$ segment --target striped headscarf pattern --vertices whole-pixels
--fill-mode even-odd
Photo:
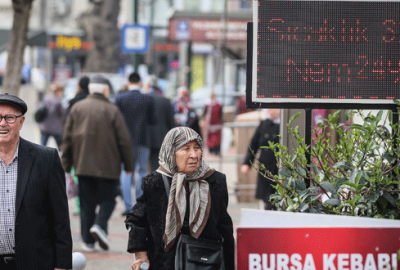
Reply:
[[[187,203],[186,200],[186,191],[184,185],[184,181],[188,181],[190,196],[189,223],[190,234],[197,239],[202,231],[207,221],[210,209],[211,201],[208,182],[203,180],[214,172],[203,159],[203,155],[201,157],[200,164],[196,171],[188,175],[177,171],[177,167],[175,157],[175,153],[183,146],[192,141],[196,141],[200,147],[203,154],[203,141],[200,136],[194,130],[187,127],[178,127],[170,130],[165,137],[162,144],[159,155],[159,162],[160,166],[158,170],[160,173],[167,174],[172,177],[171,187],[169,197],[165,226],[164,239],[164,250],[168,252],[175,242],[181,230],[185,215]]]

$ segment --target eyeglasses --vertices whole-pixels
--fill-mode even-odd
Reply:
[[[20,114],[22,115],[19,115],[8,114],[4,116],[1,116],[0,114],[0,124],[2,121],[4,117],[5,121],[9,124],[11,124],[15,123],[16,119],[24,115]]]

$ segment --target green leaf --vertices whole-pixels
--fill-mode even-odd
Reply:
[[[347,170],[351,169],[351,165],[346,161],[340,161],[336,163],[333,167],[335,168]]]
[[[362,177],[364,173],[363,171],[358,171],[358,172],[355,178],[355,181],[354,181],[357,186],[359,184]]]
[[[292,156],[291,163],[293,164],[295,161],[297,157],[297,153],[294,153]]]
[[[392,110],[388,110],[388,117],[389,123],[392,123],[393,121],[393,114]]]
[[[337,199],[329,199],[325,201],[324,204],[325,205],[333,206],[334,207],[340,205],[340,201]]]
[[[355,183],[355,179],[357,175],[358,171],[356,168],[354,168],[351,173],[349,180],[350,180],[350,183]]]
[[[385,191],[384,190],[383,196],[391,205],[396,206],[396,200],[395,197],[394,199],[392,195]]]
[[[369,200],[374,203],[378,200],[380,196],[379,192],[374,192],[376,193],[373,193],[369,195],[365,196],[365,199]]]
[[[387,160],[387,161],[391,163],[396,161],[396,159],[393,155],[389,153],[385,153],[382,157]]]
[[[305,171],[302,167],[298,167],[297,169],[296,167],[296,170],[300,176],[304,177],[308,175],[307,174],[306,169]]]
[[[276,198],[280,199],[283,197],[281,195],[277,194],[271,194],[269,198],[271,200]]]
[[[346,182],[346,183],[340,186],[339,191],[344,190],[342,189],[347,189],[351,191],[356,192],[358,191],[356,187],[353,187],[356,185],[351,183]]]
[[[317,200],[318,199],[322,196],[322,193],[318,194],[315,194],[311,196],[310,195],[310,200],[313,201]]]
[[[283,178],[287,178],[291,176],[291,175],[288,171],[282,170],[280,171],[279,172],[279,176]]]
[[[300,204],[299,208],[300,212],[304,212],[308,210],[309,209],[309,205],[307,204],[301,203],[303,204]]]
[[[352,114],[352,110],[346,110],[345,113],[345,118],[346,120],[350,120],[350,118]]]
[[[316,175],[319,174],[319,170],[317,166],[313,164],[308,164],[307,167],[311,168]]]
[[[318,193],[319,191],[318,187],[313,186],[308,188],[311,192]]]
[[[376,122],[379,122],[382,118],[383,112],[381,109],[376,116]]]
[[[323,182],[320,184],[322,187],[322,188],[331,193],[335,193],[337,192],[335,188],[332,184],[333,183],[327,182]]]
[[[396,105],[399,106],[400,106],[400,101],[395,99],[393,100]]]
[[[304,181],[300,179],[297,179],[295,180],[296,186],[300,191],[306,190],[307,189]]]
[[[291,117],[290,118],[288,123],[289,125],[302,113],[300,112],[299,112],[295,114]]]
[[[342,178],[338,180],[335,185],[335,189],[338,190],[342,184],[346,182],[348,180],[346,178]]]
[[[291,177],[289,177],[285,182],[285,186],[289,189],[294,189],[295,187],[295,178]]]

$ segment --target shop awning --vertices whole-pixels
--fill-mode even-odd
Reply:
[[[28,34],[27,45],[29,46],[46,47],[47,45],[46,32],[42,30],[38,30],[40,31],[29,31]],[[0,52],[1,52],[7,49],[11,30],[4,29],[0,29]]]

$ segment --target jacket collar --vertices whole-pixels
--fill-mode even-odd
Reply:
[[[93,99],[101,100],[109,102],[109,100],[102,94],[95,93],[93,94],[89,94],[91,95],[87,96],[87,98],[92,99]]]
[[[18,160],[17,179],[16,202],[15,206],[16,212],[15,211],[16,216],[17,216],[23,199],[30,173],[35,156],[31,153],[32,147],[29,142],[21,138],[20,137],[20,142],[18,152]]]

